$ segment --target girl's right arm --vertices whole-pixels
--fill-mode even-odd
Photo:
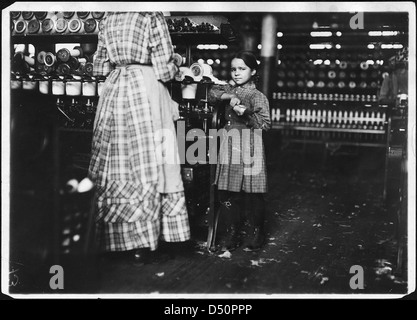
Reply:
[[[230,104],[233,106],[239,104],[240,100],[237,98],[235,94],[227,93],[226,86],[222,85],[215,85],[209,90],[208,97],[208,102],[213,104],[219,101],[226,101],[230,100]]]

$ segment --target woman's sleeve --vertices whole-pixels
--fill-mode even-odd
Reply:
[[[271,126],[271,121],[269,107],[269,102],[266,96],[262,92],[254,95],[251,102],[253,107],[252,109],[247,109],[244,114],[245,114],[248,120],[247,123],[248,126],[255,129],[261,129],[265,131],[269,130]]]
[[[209,91],[208,94],[208,101],[210,104],[214,104],[219,101],[221,100],[221,96],[226,92],[226,87],[223,85],[213,85]]]
[[[166,82],[172,80],[177,72],[178,69],[174,62],[174,51],[171,38],[169,32],[168,27],[163,14],[158,12],[151,16],[150,36],[149,40],[151,59],[152,63],[157,79]]]
[[[114,68],[115,67],[111,64],[107,49],[105,45],[105,40],[104,31],[106,27],[105,28],[105,23],[104,21],[103,28],[99,31],[98,36],[98,42],[97,49],[94,55],[93,64],[93,74],[96,76],[102,75],[107,76]]]

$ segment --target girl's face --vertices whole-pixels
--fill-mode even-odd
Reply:
[[[255,75],[256,71],[249,68],[242,59],[238,58],[234,58],[231,62],[231,76],[234,82],[238,85],[243,85],[250,81],[253,75]]]

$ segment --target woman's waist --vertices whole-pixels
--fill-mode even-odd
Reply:
[[[131,78],[136,80],[133,81],[140,81],[136,79],[142,79],[151,83],[155,83],[157,81],[155,73],[152,65],[148,65],[132,63],[133,64],[120,64],[115,66],[115,67],[109,75],[106,81],[110,83],[115,84],[122,80],[126,75],[129,79]]]
[[[115,68],[117,69],[128,68],[148,68],[152,67],[152,64],[148,63],[135,62],[131,62],[129,63],[123,63],[115,64]]]

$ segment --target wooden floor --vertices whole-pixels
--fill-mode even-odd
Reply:
[[[259,253],[247,252],[240,248],[227,257],[222,256],[222,252],[209,252],[205,246],[206,234],[204,229],[195,240],[194,250],[188,255],[180,256],[159,264],[151,264],[139,267],[121,261],[108,261],[98,266],[96,293],[104,294],[159,294],[210,295],[225,294],[257,296],[261,295],[381,293],[403,293],[406,289],[405,273],[394,276],[397,249],[395,238],[395,215],[387,209],[382,198],[382,176],[383,162],[378,154],[361,153],[356,150],[350,154],[335,155],[324,160],[319,153],[287,152],[269,163],[270,190],[267,199],[267,243]],[[354,265],[362,266],[366,276],[364,289],[360,292],[351,289],[349,283],[352,276],[349,269]]]
[[[267,242],[262,250],[256,253],[244,251],[242,247],[231,253],[230,257],[222,256],[222,252],[209,252],[205,246],[207,230],[203,229],[194,239],[191,252],[158,264],[150,264],[138,267],[123,260],[105,260],[92,257],[89,261],[79,260],[66,269],[66,293],[105,295],[133,294],[137,297],[168,296],[166,297],[232,295],[236,297],[256,297],[301,294],[350,294],[354,293],[375,294],[405,293],[407,288],[406,269],[399,274],[395,273],[397,250],[395,235],[396,227],[396,216],[382,199],[384,162],[380,152],[372,150],[349,149],[345,152],[323,158],[323,151],[317,151],[317,146],[310,150],[293,148],[282,151],[270,147],[268,158],[269,190],[267,197]],[[349,285],[352,275],[349,268],[354,265],[363,266],[365,289],[353,290]],[[40,289],[45,293],[52,292],[47,289]],[[222,232],[221,227],[218,235],[221,240]],[[46,278],[51,276],[42,270]]]

